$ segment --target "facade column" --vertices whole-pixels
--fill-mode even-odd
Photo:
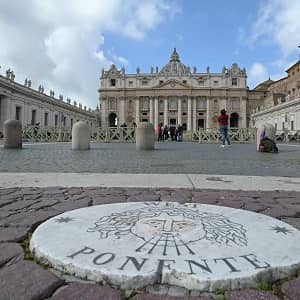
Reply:
[[[241,126],[239,123],[239,127],[242,128],[247,128],[247,98],[245,97],[241,97],[240,100],[240,108],[242,120],[241,121]]]
[[[108,119],[107,110],[107,100],[108,99],[105,98],[101,99],[101,127],[106,128],[107,126],[107,117]],[[54,124],[54,115],[52,110],[49,117],[49,124],[50,122],[49,126],[53,126]],[[75,116],[73,119],[73,124],[75,124],[76,120]]]
[[[206,128],[211,128],[211,104],[210,97],[207,97],[206,110]]]
[[[187,131],[191,131],[192,127],[192,101],[191,97],[188,97],[188,113],[187,111],[188,116],[187,129]]]
[[[135,101],[136,106],[135,104],[135,110],[136,114],[135,121],[136,124],[140,123],[140,104],[139,97],[137,97],[136,96]]]
[[[157,96],[154,101],[154,126],[155,130],[157,130],[159,117],[159,102]]]
[[[119,101],[120,101],[120,114],[119,125],[121,125],[125,123],[126,123],[125,120],[125,97],[121,97]]]
[[[150,113],[149,120],[150,118],[149,122],[153,124],[154,124],[154,103],[153,98],[150,98],[149,101],[150,111]]]
[[[168,125],[168,100],[166,97],[164,100],[164,125]]]
[[[176,124],[181,125],[182,125],[182,100],[179,96],[178,101],[178,121],[177,121],[178,123]]]
[[[196,97],[194,97],[192,101],[193,105],[193,109],[192,107],[193,113],[193,128],[191,129],[196,130],[197,128],[197,123],[196,125],[197,121],[197,117],[196,112],[197,114],[196,107]]]

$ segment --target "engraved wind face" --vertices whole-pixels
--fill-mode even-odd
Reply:
[[[247,245],[246,231],[241,224],[234,223],[225,216],[202,211],[197,208],[179,204],[165,204],[153,202],[149,203],[144,203],[144,206],[133,210],[129,210],[119,213],[115,213],[108,216],[104,216],[95,222],[95,227],[88,228],[86,232],[100,232],[100,240],[112,237],[119,239],[130,234],[138,238],[142,243],[134,250],[137,252],[145,252],[149,254],[153,253],[165,255],[172,252],[178,255],[185,254],[195,254],[190,245],[196,242],[211,243],[223,244],[229,246],[237,246],[242,247]]]

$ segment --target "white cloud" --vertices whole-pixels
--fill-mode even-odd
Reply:
[[[300,19],[299,15],[300,9],[300,0],[268,0],[263,2],[259,10],[257,18],[253,25],[250,39],[252,43],[259,41],[270,43],[274,43],[279,47],[284,58],[297,53],[297,47],[300,42]]]
[[[26,77],[32,78],[34,88],[43,83],[46,89],[55,89],[57,95],[62,94],[88,106],[95,107],[98,102],[98,96],[99,78],[102,67],[106,68],[113,62],[117,64],[126,65],[130,62],[122,55],[117,55],[108,58],[103,49],[105,35],[111,32],[130,38],[140,40],[151,30],[155,29],[160,23],[173,16],[179,10],[173,0],[146,0],[142,1],[136,0],[53,0],[49,1],[37,0],[19,1],[18,0],[0,1],[0,64],[6,69],[10,67],[14,69],[17,81],[22,81]]]
[[[267,80],[269,76],[267,69],[262,63],[256,62],[250,68],[248,72],[248,82],[250,87],[252,88],[263,81]]]

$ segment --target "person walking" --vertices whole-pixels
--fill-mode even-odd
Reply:
[[[221,140],[222,142],[221,147],[225,147],[226,140],[229,146],[231,144],[228,135],[228,121],[229,117],[226,113],[226,110],[224,109],[222,109],[220,113],[221,113],[219,117],[218,116],[218,120],[220,128]]]

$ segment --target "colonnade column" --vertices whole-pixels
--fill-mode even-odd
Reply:
[[[180,98],[178,98],[178,125],[182,125],[182,99]]]
[[[188,114],[187,112],[188,116],[187,129],[187,131],[191,131],[192,127],[192,101],[191,97],[188,97]]]
[[[159,110],[159,104],[157,96],[154,101],[154,124],[155,130],[156,130],[158,126]]]
[[[107,120],[108,116],[107,111],[107,100],[103,98],[101,100],[101,127],[106,128],[107,126]],[[50,120],[49,125],[52,126],[53,126],[53,112],[50,112],[49,119]],[[74,117],[73,123],[74,125],[76,121]]]
[[[247,99],[246,97],[242,97],[240,98],[241,108],[241,112],[242,116],[241,114],[242,119],[241,122],[241,126],[238,127],[243,128],[247,128]]]
[[[136,103],[135,108],[136,115],[135,118],[135,122],[136,124],[140,123],[140,104],[139,97],[135,97],[135,105]]]
[[[119,125],[121,125],[125,123],[125,97],[121,97],[120,100],[120,120]]]
[[[150,118],[149,122],[153,124],[154,124],[154,119],[153,121],[154,117],[154,110],[153,103],[154,105],[153,100],[153,98],[150,98],[149,101],[149,109],[150,111],[149,120]]]
[[[211,106],[210,97],[207,97],[206,110],[206,128],[211,128]]]
[[[168,100],[166,97],[164,100],[164,125],[168,125]]]
[[[194,97],[192,101],[193,105],[193,109],[192,107],[193,113],[193,128],[191,129],[196,130],[197,128],[197,123],[196,125],[197,120],[196,109],[196,98]]]

